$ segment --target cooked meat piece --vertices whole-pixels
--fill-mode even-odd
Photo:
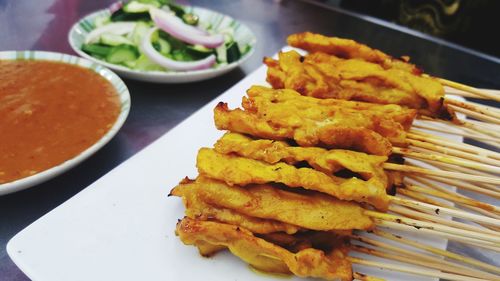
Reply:
[[[277,140],[283,140],[292,139],[302,146],[321,146],[331,148],[347,148],[372,154],[379,155],[390,155],[392,149],[391,142],[370,128],[380,127],[376,120],[372,120],[360,114],[354,116],[340,112],[333,117],[320,122],[313,120],[301,118],[299,114],[290,109],[283,108],[281,117],[276,116],[274,117],[283,119],[274,119],[267,117],[262,117],[240,109],[229,110],[226,103],[219,103],[214,110],[214,116],[216,127],[221,130],[229,130],[235,132],[249,134],[258,137]]]
[[[171,195],[182,197],[186,209],[185,211],[185,215],[193,219],[204,220],[213,220],[243,227],[249,230],[253,233],[264,234],[279,232],[290,234],[293,234],[299,231],[300,227],[270,219],[264,219],[250,216],[239,213],[236,210],[215,206],[208,203],[203,200],[203,195],[196,192],[196,188],[189,189],[187,186],[182,188],[174,188]],[[192,183],[187,178],[182,183],[187,184]]]
[[[189,218],[185,218],[177,224],[176,232],[184,244],[198,246],[200,243],[204,245],[209,244],[217,246],[223,246],[227,248],[235,255],[255,268],[266,272],[288,274],[292,273],[301,277],[309,277],[320,278],[330,280],[352,280],[352,268],[351,263],[347,259],[348,247],[342,245],[327,253],[317,249],[309,248],[293,253],[283,248],[255,236],[249,231],[243,228],[236,226],[214,222],[193,220]]]
[[[419,110],[421,114],[435,116],[439,115],[441,111],[446,110],[443,106],[444,90],[443,86],[433,78],[415,74],[396,68],[386,69],[378,64],[358,59],[343,59],[320,52],[309,54],[303,57],[293,50],[285,53],[279,53],[279,62],[268,58],[264,61],[269,67],[267,80],[275,88],[286,88],[293,89],[304,95],[320,98],[332,98],[361,101],[382,104],[396,104]]]
[[[383,156],[377,156],[353,151],[337,149],[332,150],[316,147],[298,147],[290,146],[287,142],[262,139],[253,139],[242,134],[229,132],[217,141],[214,147],[217,152],[224,154],[229,154],[234,153],[240,156],[273,164],[282,161],[292,165],[305,161],[312,167],[317,170],[330,175],[345,169],[360,175],[364,180],[377,179],[387,187],[388,180],[382,165],[387,161],[387,157]]]
[[[377,209],[386,210],[389,203],[389,198],[386,193],[385,185],[375,178],[366,181],[354,177],[347,179],[334,176],[330,176],[310,168],[297,168],[292,165],[284,163],[269,164],[264,162],[232,155],[227,155],[218,153],[214,150],[206,148],[201,148],[198,153],[197,161],[197,165],[199,173],[204,176],[223,181],[230,185],[235,184],[243,186],[251,184],[281,183],[293,188],[302,188],[321,192],[342,200],[349,200],[368,203],[376,207]]]
[[[403,130],[409,130],[416,116],[416,110],[412,109],[406,109],[398,105],[393,104],[389,105],[384,105],[335,99],[320,99],[312,97],[303,96],[299,93],[290,89],[282,89],[278,90],[261,86],[252,86],[247,92],[248,98],[243,98],[242,106],[247,111],[258,114],[260,117],[269,116],[275,116],[280,117],[283,113],[284,109],[300,111],[300,117],[316,121],[323,121],[333,116],[338,112],[344,112],[353,116],[357,116],[361,114],[378,122],[378,126],[374,126],[374,130],[380,134],[390,139],[395,143],[404,143],[405,134]]]
[[[365,45],[352,40],[335,37],[329,37],[322,35],[309,32],[305,32],[301,33],[293,34],[287,38],[288,45],[305,50],[311,53],[317,52],[321,52],[336,56],[345,59],[359,59],[382,65],[385,68],[395,68],[412,73],[416,75],[421,74],[422,71],[415,66],[407,62],[408,58],[396,59],[376,49],[373,49]]]
[[[321,231],[361,229],[370,229],[375,226],[370,217],[364,214],[364,209],[356,203],[347,201],[342,201],[317,192],[306,192],[302,194],[280,189],[271,185],[251,185],[240,187],[235,185],[231,186],[221,181],[199,176],[195,181],[189,182],[185,180],[171,191],[172,195],[183,197],[186,202],[201,201],[216,207],[230,209],[246,216],[281,222],[302,228]]]

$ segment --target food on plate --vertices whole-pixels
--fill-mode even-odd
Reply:
[[[33,60],[0,60],[0,121],[1,142],[0,149],[0,184],[10,182],[36,174],[58,165],[74,157],[94,144],[108,132],[115,122],[120,112],[120,102],[118,94],[113,85],[98,74],[88,69],[73,65],[57,62]]]
[[[220,102],[214,110],[216,127],[219,129],[248,134],[258,137],[279,140],[294,140],[301,146],[321,146],[331,148],[346,148],[378,155],[390,155],[392,144],[406,147],[406,129],[415,117],[415,111],[402,108],[396,105],[364,105],[360,102],[348,103],[330,99],[322,104],[317,98],[305,97],[292,90],[275,90],[262,87],[253,87],[248,92],[248,98],[244,98],[242,103],[243,109],[229,110],[226,104]]]
[[[111,13],[97,18],[91,23],[95,26],[86,37],[81,50],[93,57],[109,63],[127,67],[133,70],[150,71],[188,71],[215,68],[237,61],[252,48],[249,44],[239,45],[235,39],[234,26],[219,28],[200,19],[198,15],[188,12],[186,8],[163,0],[134,0],[122,5],[114,5],[109,9]]]
[[[316,192],[279,188],[279,185],[261,184],[256,184],[241,186],[228,184],[218,180],[202,175],[194,181],[184,180],[172,190],[171,195],[183,197],[184,202],[189,208],[199,200],[215,207],[231,209],[240,214],[263,219],[273,220],[308,229],[325,231],[359,229],[369,229],[374,226],[373,221],[363,213],[364,209],[355,202],[343,201],[327,195]],[[202,218],[195,213],[188,213],[187,215],[194,218]]]
[[[333,280],[352,280],[352,273],[351,264],[346,257],[348,250],[345,240],[342,236],[337,236],[333,233],[329,233],[328,243],[321,245],[313,245],[319,248],[309,247],[296,249],[283,247],[256,236],[249,231],[241,227],[212,221],[203,221],[185,218],[177,223],[176,233],[185,244],[197,246],[201,254],[205,256],[210,256],[221,250],[226,248],[256,269],[266,272],[288,274],[292,273],[301,277],[312,277]]]
[[[407,58],[399,60],[391,57],[377,50],[372,49],[355,41],[305,32],[288,36],[288,41],[290,45],[310,52],[303,56],[295,51],[281,52],[277,61],[271,58],[265,58],[264,62],[268,65],[267,81],[275,88],[279,89],[286,88],[293,89],[304,95],[320,98],[333,98],[360,101],[383,104],[396,104],[407,107],[418,109],[420,114],[449,119],[454,118],[454,113],[444,105],[444,88],[437,80],[422,73],[420,69],[409,63]]]

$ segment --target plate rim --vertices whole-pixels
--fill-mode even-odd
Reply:
[[[90,18],[95,17],[101,14],[110,13],[109,8],[100,9],[85,15],[72,25],[67,35],[68,42],[73,51],[82,57],[102,65],[130,79],[162,83],[178,83],[199,81],[215,77],[223,74],[237,67],[245,62],[254,54],[257,43],[257,38],[254,32],[245,24],[229,15],[218,12],[204,7],[191,5],[183,5],[183,7],[193,9],[203,10],[207,12],[223,16],[235,21],[246,28],[251,36],[251,39],[249,43],[250,50],[237,61],[224,65],[218,68],[213,68],[200,70],[186,71],[173,71],[171,72],[157,71],[133,70],[124,66],[113,64],[95,58],[82,51],[77,45],[74,38],[75,34],[77,33],[82,22]],[[178,82],[172,80],[170,79],[180,78]],[[203,77],[194,78],[201,75]],[[146,76],[141,78],[137,76]],[[202,75],[208,75],[206,77]],[[188,79],[192,77],[193,79]]]
[[[100,138],[90,146],[73,157],[50,168],[30,176],[22,178],[6,183],[0,184],[0,196],[5,195],[33,187],[50,179],[54,178],[71,169],[91,156],[107,144],[118,132],[123,125],[129,114],[131,105],[131,100],[130,93],[126,85],[118,75],[109,69],[103,66],[84,58],[57,52],[33,50],[25,50],[21,51],[0,51],[0,60],[22,60],[49,61],[62,63],[79,66],[94,72],[111,84],[116,91],[120,101],[120,112],[110,129]]]

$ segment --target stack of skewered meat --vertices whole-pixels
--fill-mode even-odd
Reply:
[[[210,148],[200,148],[197,159],[198,177],[194,179],[185,178],[170,193],[182,198],[186,209],[184,218],[177,224],[177,234],[184,243],[196,246],[204,257],[227,249],[260,271],[334,280],[378,280],[352,270],[352,263],[453,280],[500,280],[500,268],[385,232],[384,228],[442,237],[494,251],[500,251],[500,211],[498,207],[458,194],[442,185],[446,184],[499,198],[499,154],[494,151],[450,141],[416,129],[414,123],[425,129],[440,126],[428,126],[429,122],[444,123],[454,127],[453,133],[474,135],[487,144],[498,143],[497,136],[486,129],[495,124],[497,109],[451,99],[445,96],[444,84],[466,90],[474,95],[494,95],[441,79],[430,77],[408,62],[408,58],[396,59],[354,41],[308,33],[290,35],[289,45],[308,51],[305,55],[292,51],[280,53],[278,59],[264,58],[268,69],[267,80],[272,87],[254,86],[249,89],[239,108],[231,109],[221,101],[214,110],[214,121],[218,129],[228,131]],[[404,262],[412,266],[403,266],[379,262],[350,255],[352,251]],[[382,237],[433,253],[428,254],[394,246],[372,237]],[[454,113],[468,111],[483,117],[480,121],[463,120]],[[440,215],[448,215],[472,222],[467,224],[450,220]],[[456,261],[444,261],[437,256],[443,256]],[[452,203],[463,206],[466,210],[457,208]]]

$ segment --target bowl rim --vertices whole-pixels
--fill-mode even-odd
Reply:
[[[93,57],[82,51],[75,41],[74,36],[82,22],[92,17],[105,13],[109,13],[109,8],[100,9],[85,15],[72,25],[67,36],[69,44],[75,53],[89,60],[91,60],[103,65],[113,70],[130,74],[141,75],[146,75],[152,78],[169,78],[193,76],[199,75],[210,74],[221,72],[234,68],[243,63],[254,54],[257,41],[257,39],[254,32],[245,24],[228,15],[204,7],[188,5],[183,5],[183,7],[194,9],[203,10],[210,13],[221,15],[237,22],[246,28],[251,35],[251,39],[249,43],[250,49],[238,60],[229,64],[223,65],[217,68],[213,68],[200,70],[184,71],[161,71],[135,70],[119,65],[109,63]]]
[[[103,136],[90,146],[75,156],[50,168],[30,176],[22,178],[6,183],[0,184],[0,195],[8,194],[32,187],[55,177],[67,171],[82,162],[95,153],[109,142],[118,132],[127,118],[130,111],[131,103],[130,92],[125,84],[119,76],[109,69],[99,64],[89,60],[75,56],[56,52],[32,50],[25,50],[23,51],[0,51],[0,60],[18,60],[49,61],[63,63],[71,65],[76,65],[94,72],[110,83],[116,91],[120,101],[120,112],[112,126]]]

